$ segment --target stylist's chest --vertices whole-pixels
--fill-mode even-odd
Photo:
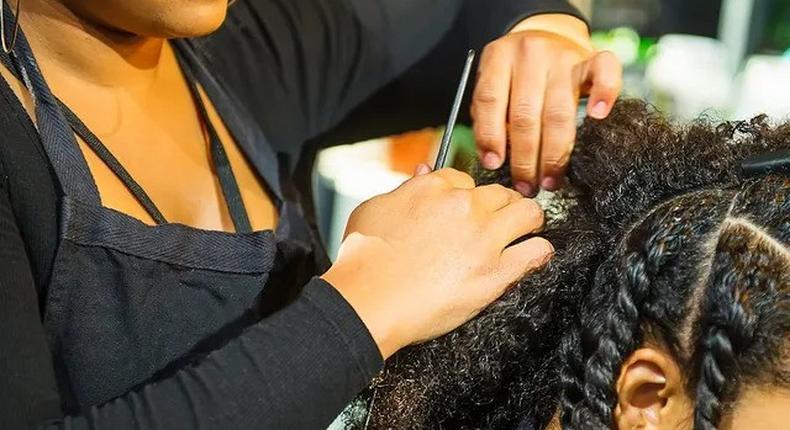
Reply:
[[[212,170],[211,156],[205,124],[201,123],[188,89],[179,78],[158,86],[168,93],[152,94],[144,105],[136,101],[142,98],[111,91],[90,101],[102,105],[79,112],[88,126],[93,129],[131,174],[149,194],[169,221],[209,230],[233,231],[233,223],[227,208],[217,176]],[[277,215],[274,204],[207,97],[202,93],[203,98],[209,117],[226,151],[251,223],[253,230],[271,229],[276,225]],[[80,142],[88,164],[95,178],[105,206],[121,211],[149,223],[154,222],[115,174],[92,152],[86,149],[84,142]],[[108,111],[102,106],[118,106]]]
[[[184,80],[178,67],[159,70],[154,78],[119,83],[117,73],[103,76],[118,85],[80,82],[65,70],[54,70],[47,86],[28,52],[18,57],[15,67],[28,74],[30,91],[38,101],[35,106],[16,80],[10,81],[37,126],[42,147],[62,190],[59,212],[59,241],[47,287],[43,322],[54,361],[60,370],[56,376],[66,412],[79,411],[105,402],[163,374],[199,359],[251,324],[284,306],[325,262],[313,234],[298,205],[280,183],[276,157],[255,124],[184,47]],[[202,92],[201,84],[211,91],[214,102],[256,167],[254,174],[212,106]],[[270,187],[283,221],[278,223],[273,204],[262,183]],[[213,230],[239,230],[235,235]]]
[[[234,225],[212,162],[206,126],[201,120],[186,84],[176,69],[173,73],[165,72],[154,88],[122,90],[73,81],[68,77],[52,79],[50,83],[56,93],[97,136],[146,192],[169,222],[183,224],[205,230],[234,231]],[[264,184],[242,152],[206,94],[200,90],[210,120],[226,152],[253,230],[274,229],[278,219],[277,210]],[[124,213],[151,225],[155,223],[148,212],[113,171],[77,135],[77,140],[97,185],[104,206]],[[21,86],[11,85],[32,117],[32,106]]]

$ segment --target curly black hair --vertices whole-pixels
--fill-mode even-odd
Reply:
[[[787,243],[790,238],[790,180],[779,175],[746,176],[740,166],[745,159],[761,153],[790,149],[790,123],[772,126],[764,115],[748,121],[716,123],[703,118],[684,126],[674,124],[640,100],[619,101],[610,116],[602,121],[587,119],[581,127],[569,172],[570,187],[553,199],[544,236],[554,243],[557,255],[542,271],[529,275],[475,319],[440,339],[402,350],[389,360],[384,373],[347,417],[351,427],[414,429],[512,429],[525,425],[543,429],[560,407],[564,429],[610,429],[617,394],[614,385],[623,361],[645,341],[665,345],[686,373],[688,396],[695,400],[694,428],[715,429],[742,387],[766,383],[790,388],[790,372],[787,354],[790,331],[790,262]],[[505,171],[483,177],[483,182],[508,183],[509,174]]]

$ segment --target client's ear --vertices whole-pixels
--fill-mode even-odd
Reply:
[[[682,428],[687,422],[691,412],[690,402],[684,391],[682,375],[678,366],[670,355],[657,349],[646,347],[634,351],[623,363],[617,383],[618,402],[613,418],[619,430],[643,429],[648,430],[657,430]]]

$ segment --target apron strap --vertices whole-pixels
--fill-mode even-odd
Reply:
[[[197,53],[194,44],[199,42],[186,39],[177,39],[170,42],[176,50],[176,54],[184,64],[183,69],[192,71],[208,95],[236,142],[240,146],[248,160],[254,167],[276,200],[280,211],[286,198],[283,194],[277,156],[263,131],[259,127],[257,119],[245,109],[245,105],[230,91],[207,69]]]
[[[71,109],[52,94],[40,70],[23,31],[20,29],[15,51],[8,55],[0,53],[0,61],[19,79],[24,83],[34,100],[36,121],[42,144],[53,166],[64,193],[83,202],[101,204],[100,194],[86,161],[73,134],[78,134],[97,155],[125,185],[156,223],[161,224],[168,222],[144,190],[98,138],[88,128]],[[198,79],[216,107],[231,133],[272,193],[281,210],[285,200],[281,189],[279,168],[275,154],[250,114],[243,109],[243,105],[222,87],[200,61],[190,44],[183,40],[175,40],[173,44],[181,69],[187,79],[190,90],[209,137],[213,166],[217,173],[227,206],[237,232],[244,233],[252,231],[248,215],[234,174],[225,150],[208,116],[206,108],[197,86]],[[9,7],[3,9],[5,20],[13,25],[15,18]]]
[[[250,233],[252,229],[236,178],[224,147],[210,119],[202,97],[199,92],[195,77],[188,64],[184,63],[181,58],[177,55],[178,62],[186,78],[191,93],[209,137],[212,162],[218,176],[219,181],[226,203],[236,231],[240,233]]]
[[[212,168],[216,170],[221,188],[236,231],[240,233],[250,233],[252,229],[242,197],[228,158],[223,146],[209,117],[204,102],[198,91],[194,76],[188,68],[179,61],[186,78],[192,96],[202,122],[207,130],[210,142]],[[58,100],[62,109],[74,132],[82,138],[91,149],[124,184],[157,224],[167,223],[166,219],[144,190],[101,141],[79,118],[66,104]]]
[[[51,91],[45,81],[23,31],[20,28],[14,51],[9,55],[2,53],[0,57],[5,65],[22,81],[33,98],[35,109],[36,123],[43,147],[54,169],[64,193],[84,202],[94,202],[100,204],[100,194],[88,166],[78,146],[73,132],[60,108],[60,104]],[[5,21],[12,24],[6,27],[13,27],[16,20],[9,7],[3,7]]]
[[[53,95],[72,131],[78,134],[86,143],[89,147],[125,185],[156,223],[163,224],[167,222],[164,217],[147,194],[122,165],[112,154],[68,106]],[[18,80],[25,81],[8,55],[0,55],[0,61]],[[72,188],[61,184],[67,194],[73,195]],[[56,173],[61,169],[55,168]],[[44,144],[42,135],[42,146]]]
[[[86,202],[101,203],[98,189],[74,137],[74,133],[80,136],[93,151],[121,181],[157,224],[166,224],[167,220],[145,191],[94,133],[90,130],[68,106],[51,93],[40,71],[24,34],[20,29],[16,51],[10,55],[0,55],[0,62],[26,85],[35,102],[36,118],[41,140],[65,194]],[[177,56],[199,114],[206,129],[209,137],[213,167],[216,171],[231,218],[238,233],[248,233],[252,231],[251,224],[226,152],[208,116],[207,110],[198,90],[194,75],[188,66]],[[6,21],[13,23],[15,18],[7,6],[3,10]]]
[[[164,217],[147,194],[113,155],[78,117],[75,113],[56,97],[52,95],[70,126],[70,132],[76,132],[94,152],[127,187],[136,199],[144,208],[157,224],[162,224],[167,222]],[[0,55],[0,61],[18,80],[26,82],[20,70],[25,70],[25,66],[17,67],[9,55]],[[65,192],[70,195],[75,195],[73,187],[64,184],[59,173],[60,169],[55,167],[58,177]],[[48,156],[50,152],[44,142],[43,136],[41,136],[42,143]],[[32,90],[34,100],[38,100]]]
[[[65,116],[74,132],[82,138],[88,146],[122,182],[130,192],[157,224],[165,224],[167,221],[158,208],[140,185],[133,178],[120,162],[101,141],[79,118],[72,110],[62,102],[58,100]]]

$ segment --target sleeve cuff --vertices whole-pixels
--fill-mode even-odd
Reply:
[[[315,277],[304,288],[303,297],[312,304],[321,315],[334,329],[354,360],[361,375],[368,380],[372,379],[383,367],[383,359],[378,347],[368,329],[353,308],[334,287],[322,279]]]
[[[505,29],[505,34],[509,32],[522,21],[528,18],[539,15],[550,14],[563,14],[573,16],[581,20],[587,28],[588,34],[591,30],[590,25],[588,20],[577,8],[567,2],[564,6],[561,5],[556,7],[532,11],[522,14],[515,19],[511,21],[509,25]]]
[[[532,16],[543,14],[567,14],[578,18],[585,22],[589,31],[589,24],[580,11],[565,0],[466,0],[465,19],[470,32],[469,41],[473,47],[482,47],[505,34],[521,21]]]

